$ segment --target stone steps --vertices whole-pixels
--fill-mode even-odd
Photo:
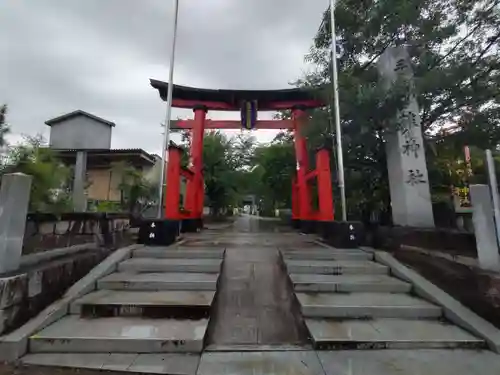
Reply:
[[[296,274],[300,273],[311,274],[324,274],[335,275],[358,274],[388,274],[389,270],[386,266],[370,261],[351,261],[347,260],[337,261],[321,261],[313,260],[315,261],[301,260],[284,260],[289,274]]]
[[[439,318],[442,314],[442,310],[440,307],[418,298],[405,294],[381,293],[296,293],[297,298],[301,306],[301,311],[305,317],[340,318],[355,318],[362,319],[385,318],[409,318],[420,319]]]
[[[296,249],[288,250],[282,250],[282,254],[284,259],[291,260],[335,260],[372,260],[374,256],[370,253],[359,250],[346,249],[344,250],[334,250],[322,248],[315,248],[308,250],[294,250]]]
[[[305,322],[315,350],[392,349],[486,348],[485,340],[479,339],[459,327],[442,321],[442,308],[422,299],[411,295],[412,286],[408,283],[388,275],[388,269],[378,268],[379,264],[365,260],[349,261],[287,260],[285,250],[283,254]],[[307,259],[308,252],[304,250],[297,253],[296,258]],[[331,249],[332,254],[338,253],[339,249]]]
[[[174,248],[164,247],[147,247],[138,249],[133,252],[133,258],[167,258],[174,259],[172,258],[183,259],[224,259],[225,248],[194,247],[178,247]]]
[[[202,351],[204,339],[208,324],[208,319],[191,320],[153,319],[116,317],[110,318],[86,319],[73,315],[69,315],[49,326],[30,338],[30,349],[32,353],[168,353],[198,353]]]
[[[121,262],[118,266],[118,271],[121,272],[148,273],[167,272],[171,272],[175,273],[179,272],[200,273],[219,273],[221,269],[222,260],[218,259],[168,259],[146,258],[134,258]]]
[[[486,348],[486,343],[482,340],[477,338],[460,328],[451,324],[438,320],[393,319],[377,319],[365,320],[349,319],[345,320],[323,319],[306,319],[305,323],[310,333],[315,350],[381,349],[462,348]]]
[[[208,317],[215,294],[213,291],[131,291],[101,290],[86,295],[70,304],[70,314],[79,314],[85,317],[101,317],[132,316],[156,318],[166,318],[199,319]]]
[[[101,279],[97,283],[97,289],[114,290],[127,290],[144,291],[167,290],[179,290],[188,291],[192,290],[207,291],[215,291],[217,287],[218,278],[219,274],[214,273],[127,273],[117,272]]]
[[[296,292],[371,292],[394,293],[407,293],[411,291],[411,285],[407,283],[385,275],[335,275],[313,274],[291,274],[290,276]]]

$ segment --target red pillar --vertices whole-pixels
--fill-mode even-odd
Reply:
[[[174,146],[170,146],[168,151],[169,155],[167,170],[166,172],[167,176],[167,183],[165,195],[165,218],[173,220],[179,220],[180,218],[179,208],[180,198],[180,187],[181,165],[181,156],[182,150]]]
[[[326,149],[320,149],[316,155],[316,166],[318,186],[319,209],[318,216],[318,220],[323,221],[334,221],[334,207],[332,189],[331,175],[329,151]]]
[[[204,193],[203,188],[203,143],[206,115],[206,109],[203,105],[194,109],[195,116],[191,136],[190,163],[189,167],[193,172],[193,178],[188,183],[186,189],[186,209],[190,211],[190,218],[200,218],[202,214]],[[201,211],[200,208],[200,200],[201,202]]]
[[[298,202],[298,198],[297,185],[296,176],[294,176],[292,182],[292,197],[291,195],[292,201],[292,219],[296,220],[300,218],[299,211]]]
[[[309,166],[306,143],[306,139],[301,133],[303,125],[305,121],[306,115],[304,111],[299,109],[292,109],[292,118],[294,126],[294,131],[295,149],[297,164],[297,182],[298,204],[298,211],[299,216],[298,219],[303,220],[310,220],[311,209],[309,189],[306,178]]]

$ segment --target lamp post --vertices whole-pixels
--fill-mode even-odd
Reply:
[[[338,169],[338,175],[339,187],[341,196],[342,218],[343,222],[347,220],[347,213],[345,189],[344,166],[343,158],[342,141],[339,107],[339,96],[338,81],[337,60],[336,41],[335,20],[335,10],[336,0],[330,0],[331,31],[331,36],[332,42],[331,46],[332,50],[332,80],[334,100],[334,117],[336,134]]]
[[[162,157],[164,161],[161,169],[160,176],[158,198],[159,199],[158,206],[158,218],[160,219],[163,214],[163,207],[164,195],[167,182],[166,177],[166,169],[168,165],[168,149],[170,134],[170,127],[172,107],[173,85],[173,81],[175,57],[178,21],[179,5],[179,0],[175,0],[174,17],[172,39],[172,46],[170,58],[169,76],[165,120],[165,129],[163,137],[162,153],[163,153]]]

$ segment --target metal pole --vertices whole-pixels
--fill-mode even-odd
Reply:
[[[491,193],[494,212],[496,232],[497,244],[500,244],[500,204],[498,188],[496,175],[494,162],[491,150],[487,149],[486,152],[486,158],[489,177],[490,187]]]
[[[331,21],[332,57],[332,79],[334,98],[334,114],[336,134],[338,169],[338,178],[341,197],[342,217],[343,222],[347,220],[347,213],[346,200],[345,187],[344,168],[341,131],[339,107],[339,96],[338,81],[337,60],[336,41],[335,18],[335,6],[336,0],[330,0]]]
[[[164,164],[162,165],[159,184],[159,189],[158,196],[159,200],[158,205],[158,219],[162,218],[163,212],[163,204],[167,181],[166,174],[166,169],[168,165],[168,149],[170,134],[170,128],[172,107],[173,85],[174,68],[177,33],[179,6],[179,0],[175,0],[175,4],[172,41],[172,46],[170,58],[170,66],[167,97],[167,103],[165,121],[165,128],[162,149]]]

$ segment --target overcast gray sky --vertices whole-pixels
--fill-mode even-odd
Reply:
[[[115,122],[112,144],[113,148],[139,148],[158,153],[161,147],[160,124],[164,119],[165,106],[154,89],[149,86],[149,77],[167,81],[173,13],[173,0],[0,0],[0,103],[8,103],[10,110],[8,119],[13,129],[12,141],[19,139],[19,135],[42,133],[48,138],[49,128],[43,124],[49,119],[78,108]],[[181,0],[174,83],[204,88],[230,88],[263,89],[284,88],[307,68],[303,59],[309,48],[329,0]],[[175,110],[172,118],[191,116],[190,111]],[[266,141],[273,137],[271,133],[256,132],[260,141]],[[211,118],[232,118],[225,114],[210,113]]]

